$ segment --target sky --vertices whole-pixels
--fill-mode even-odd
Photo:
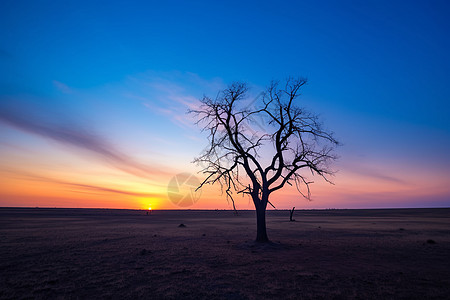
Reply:
[[[330,185],[316,177],[311,187],[312,200],[306,200],[294,190],[287,188],[270,196],[276,209],[367,208],[422,207],[450,207],[450,57],[449,20],[450,5],[448,1],[132,1],[40,1],[2,0],[0,8],[0,206],[27,207],[81,207],[145,209],[231,209],[231,204],[217,186],[207,186],[194,194],[188,184],[180,188],[179,195],[188,195],[182,207],[170,188],[186,180],[202,180],[204,176],[192,161],[208,144],[207,137],[195,123],[195,117],[185,113],[205,95],[213,97],[233,81],[246,81],[250,87],[250,97],[255,97],[273,80],[283,80],[289,76],[306,77],[308,81],[297,104],[316,113],[342,144],[336,151],[339,157],[332,167],[337,171]],[[252,209],[251,199],[240,197],[236,199],[237,209]]]

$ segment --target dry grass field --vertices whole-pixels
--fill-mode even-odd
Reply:
[[[0,299],[91,299],[95,298],[130,299],[444,299],[450,299],[450,209],[331,210],[295,211],[295,222],[289,222],[289,211],[268,211],[268,236],[274,244],[259,245],[252,242],[256,233],[254,211],[240,211],[237,217],[232,211],[154,211],[148,216],[145,211],[85,209],[25,209],[1,208],[0,213]]]

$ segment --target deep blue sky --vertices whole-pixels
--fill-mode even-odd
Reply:
[[[248,81],[256,91],[274,79],[283,79],[290,75],[307,77],[310,81],[304,92],[304,105],[321,114],[327,126],[333,129],[344,145],[339,149],[341,158],[338,166],[342,173],[339,193],[356,197],[350,183],[352,176],[365,176],[367,185],[373,184],[361,198],[374,207],[377,181],[405,182],[405,186],[383,190],[384,203],[388,203],[392,193],[420,197],[406,206],[449,206],[450,124],[448,117],[450,110],[450,38],[450,3],[446,1],[281,1],[119,1],[2,1],[0,5],[0,108],[7,112],[24,110],[37,119],[59,124],[68,119],[77,124],[88,120],[98,135],[105,135],[114,145],[134,145],[127,155],[134,157],[143,154],[135,149],[152,148],[154,143],[139,145],[146,133],[145,125],[153,128],[168,118],[147,115],[142,104],[139,108],[123,98],[145,99],[146,107],[154,105],[163,111],[183,110],[178,102],[175,106],[169,102],[182,96],[191,100],[213,92],[234,80]],[[35,143],[36,132],[28,130],[24,136],[24,128],[7,121],[3,114],[2,144],[2,153],[9,153],[11,145],[21,143],[24,148]],[[154,132],[153,137],[172,140],[177,135],[195,135],[192,128],[176,131],[187,122],[177,114],[175,121]],[[196,155],[203,147],[192,144],[179,160]],[[164,153],[171,151],[156,147],[148,151]],[[7,163],[3,161],[3,169],[12,169]],[[63,117],[52,121],[56,114]],[[177,140],[188,144],[189,140]]]

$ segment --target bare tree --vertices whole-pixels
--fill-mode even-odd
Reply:
[[[268,242],[265,215],[268,203],[273,206],[269,199],[272,193],[288,185],[294,185],[305,198],[310,199],[310,186],[312,182],[307,178],[306,173],[319,176],[330,183],[329,176],[334,174],[329,165],[336,157],[333,152],[338,143],[330,132],[323,129],[318,117],[297,105],[301,87],[307,83],[306,79],[297,79],[289,78],[282,85],[277,81],[272,82],[264,93],[249,105],[247,84],[240,82],[235,82],[219,93],[215,99],[204,96],[198,109],[188,111],[198,116],[197,122],[209,135],[209,147],[193,161],[203,167],[202,172],[207,176],[198,188],[206,184],[218,183],[231,201],[235,210],[233,193],[250,195],[256,209],[257,223],[256,242]]]

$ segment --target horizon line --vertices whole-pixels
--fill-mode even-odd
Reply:
[[[33,207],[25,206],[0,206],[0,209],[70,209],[79,210],[83,209],[88,210],[118,210],[141,211],[235,211],[236,210],[231,209],[202,209],[198,208],[194,209],[185,208],[165,209],[150,209],[116,208],[87,207],[41,207],[37,206]],[[297,211],[328,210],[378,210],[411,209],[450,209],[450,207],[435,206],[437,207],[390,207],[356,208],[302,208],[294,209]],[[284,209],[268,209],[265,211],[289,211],[292,209],[286,208]],[[255,209],[235,209],[238,211],[255,211]]]

